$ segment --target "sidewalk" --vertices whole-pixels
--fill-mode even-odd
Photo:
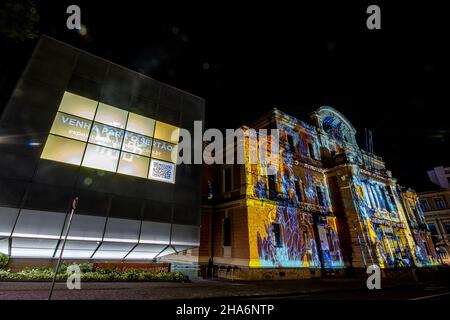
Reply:
[[[251,281],[253,282],[214,280],[195,280],[189,283],[139,282],[113,282],[81,283],[81,290],[68,290],[64,283],[56,283],[53,299],[67,299],[88,300],[92,299],[117,300],[127,299],[136,300],[156,300],[230,298],[251,297],[257,298],[267,296],[286,296],[298,294],[326,292],[335,292],[367,290],[365,278],[351,279],[320,279],[285,281]],[[51,285],[49,282],[0,282],[0,299],[5,300],[39,300],[46,299]],[[419,284],[409,281],[395,281],[391,279],[383,279],[381,283],[382,288],[416,286]]]

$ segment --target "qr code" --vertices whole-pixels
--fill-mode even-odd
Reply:
[[[164,180],[169,181],[173,181],[174,165],[172,164],[153,160],[151,176],[155,178]]]

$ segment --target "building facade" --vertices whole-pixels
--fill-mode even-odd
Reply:
[[[436,167],[431,170],[430,169],[427,173],[429,178],[431,182],[441,187],[442,188],[450,189],[450,167],[446,167],[440,166],[441,167]]]
[[[419,198],[420,206],[424,213],[426,222],[431,232],[436,252],[437,252],[439,260],[442,263],[450,264],[450,189],[436,189],[438,190],[423,192],[419,193]]]
[[[201,203],[201,166],[179,164],[170,155],[176,153],[180,128],[193,132],[194,120],[204,121],[204,100],[182,91],[43,35],[38,43],[2,114],[0,125],[1,130],[0,209],[0,251],[14,258],[40,258],[50,259],[58,257],[64,229],[74,196],[79,199],[63,255],[65,259],[149,260],[199,246]]]
[[[331,107],[322,107],[311,115],[311,125],[275,109],[256,121],[252,128],[241,127],[245,133],[246,161],[243,165],[204,166],[203,209],[200,248],[192,252],[190,258],[210,267],[215,266],[220,277],[239,279],[286,279],[312,277],[325,273],[341,273],[346,269],[364,268],[374,263],[383,268],[390,268],[415,265],[424,266],[436,264],[434,252],[429,248],[423,223],[415,229],[411,229],[405,204],[404,194],[400,192],[395,179],[386,168],[382,159],[359,148],[355,138],[356,130],[344,116]],[[249,137],[254,130],[263,129],[278,129],[280,145],[279,152],[275,157],[252,164],[249,158],[251,147]],[[272,150],[271,142],[266,140],[265,144],[259,143],[255,148]],[[418,214],[414,206],[410,214]]]

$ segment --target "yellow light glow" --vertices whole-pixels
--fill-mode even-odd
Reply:
[[[58,112],[51,128],[50,133],[74,139],[82,141],[87,141],[92,122],[89,120],[59,112]]]
[[[167,182],[175,183],[175,165],[178,153],[177,146],[180,129],[174,126],[102,103],[67,92],[66,91],[57,113],[44,149],[41,158],[113,172]]]
[[[127,120],[128,112],[112,106],[103,103],[99,103],[96,115],[95,120],[102,123],[119,128],[124,129]]]
[[[116,171],[120,151],[95,145],[89,144],[88,145],[83,159],[82,166],[113,172],[117,172]]]
[[[85,147],[85,143],[65,138],[52,135],[49,135],[41,156],[41,158],[49,160],[57,161],[76,165],[80,165]]]
[[[75,94],[69,92],[65,92],[62,100],[59,107],[59,111],[67,113],[74,115],[91,120],[94,118],[94,117],[98,102]]]
[[[167,124],[159,121],[156,121],[156,125],[154,138],[160,140],[162,140],[177,144],[179,139],[179,131],[180,129],[172,125]]]
[[[129,115],[126,130],[130,131],[150,137],[153,136],[155,123],[155,120],[133,113],[129,113]]]
[[[121,153],[121,155],[117,172],[128,175],[146,178],[148,170],[150,159],[145,157],[140,156],[128,153]]]

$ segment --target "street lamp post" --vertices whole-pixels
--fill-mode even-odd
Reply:
[[[52,294],[53,292],[56,279],[60,266],[61,261],[67,238],[70,228],[74,212],[78,204],[78,197],[75,197],[72,202],[71,211],[66,231],[63,240],[57,264],[52,283],[51,289],[49,295],[48,300],[51,300]]]

